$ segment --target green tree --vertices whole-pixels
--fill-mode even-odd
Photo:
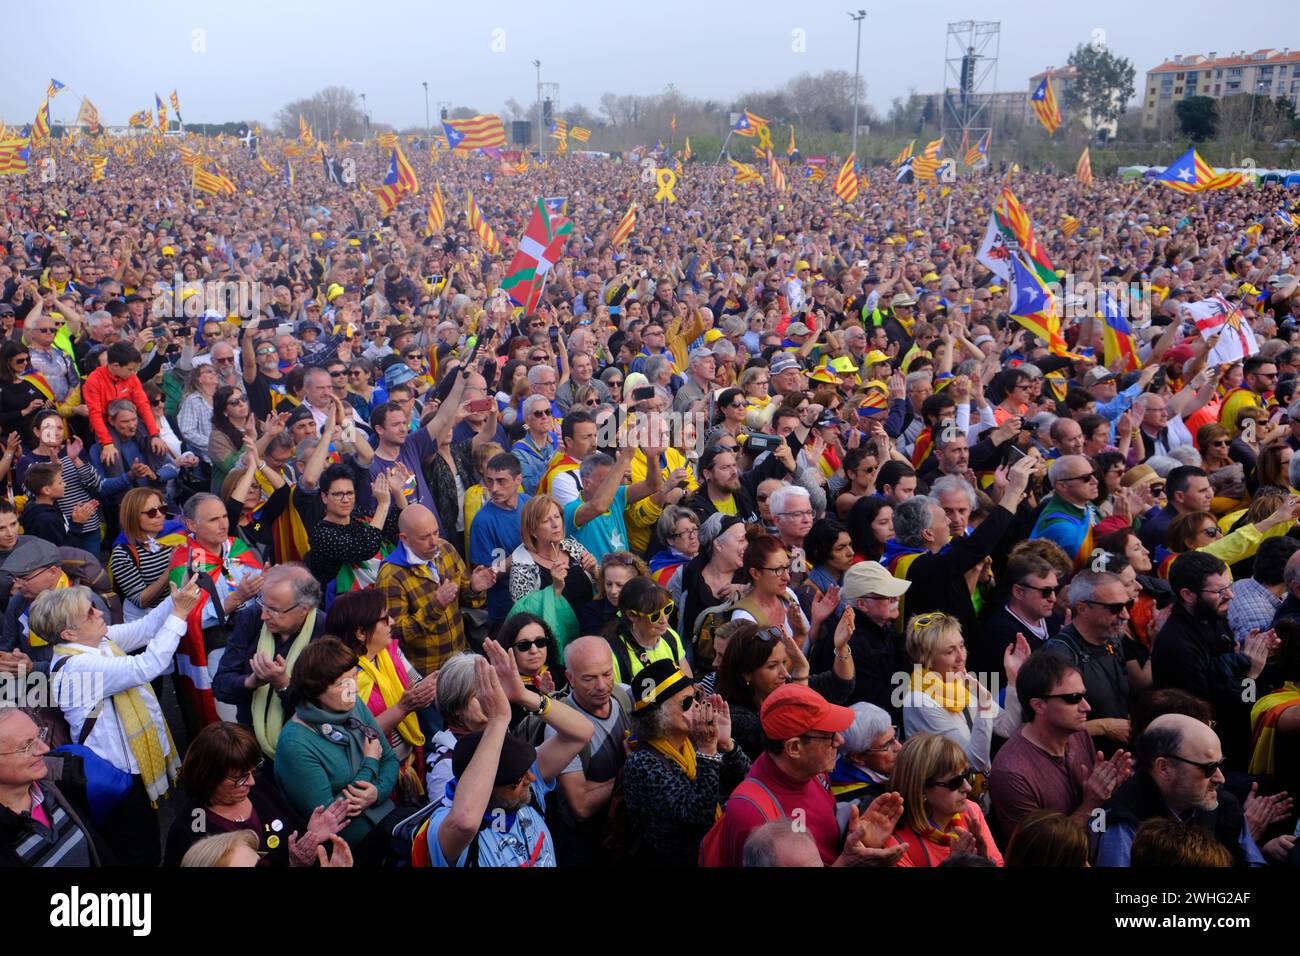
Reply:
[[[1175,110],[1182,134],[1195,141],[1199,142],[1214,138],[1217,132],[1218,118],[1215,101],[1211,97],[1193,96],[1178,101],[1175,105]]]
[[[1069,55],[1068,64],[1078,70],[1077,75],[1066,91],[1065,105],[1084,114],[1091,129],[1117,121],[1124,111],[1126,104],[1134,95],[1135,68],[1128,59],[1115,54],[1101,44],[1081,44]]]

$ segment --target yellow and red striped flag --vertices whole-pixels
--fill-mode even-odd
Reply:
[[[499,114],[486,114],[467,119],[443,121],[443,126],[451,148],[455,150],[465,151],[490,148],[505,149],[507,144],[504,128]]]
[[[174,88],[169,97],[172,108],[177,114],[179,119],[180,113],[180,109],[177,91]]]
[[[585,143],[589,141],[591,133],[589,129],[578,127],[570,127],[569,134],[574,140]]]
[[[30,155],[30,140],[26,138],[8,138],[0,140],[0,175],[13,175],[27,172]]]
[[[1085,187],[1091,185],[1093,178],[1090,162],[1089,149],[1086,145],[1083,151],[1077,162],[1075,172],[1081,184]]]
[[[91,172],[90,181],[93,182],[99,181],[104,179],[108,159],[104,156],[89,156],[87,158],[91,166]]]
[[[851,203],[856,199],[859,189],[859,183],[855,168],[856,162],[856,155],[851,153],[845,161],[838,173],[833,186],[834,193],[846,203]]]
[[[381,211],[381,218],[388,216],[406,193],[400,185],[382,185],[372,190],[379,203]]]
[[[31,145],[39,145],[50,138],[49,101],[47,97],[38,110],[30,132]]]
[[[489,254],[496,255],[500,254],[500,244],[490,226],[486,221],[472,195],[472,191],[467,191],[467,218],[470,228],[476,233],[485,249]]]
[[[417,195],[419,191],[419,184],[414,172],[399,146],[394,148],[393,165],[390,175],[395,171],[397,183],[412,195]]]
[[[566,121],[558,117],[553,120],[550,130],[550,137],[564,142],[567,137],[568,133],[568,125]]]
[[[740,184],[763,181],[762,175],[751,165],[733,159],[728,161],[733,168],[735,176],[734,183]]]
[[[773,188],[779,192],[788,192],[789,188],[779,165],[775,159],[773,151],[769,149],[766,154],[767,165]]]
[[[265,157],[259,155],[258,159],[259,163],[266,173],[274,175],[276,173],[274,168]]]
[[[193,166],[192,183],[192,189],[213,194],[231,193],[235,191],[232,183],[223,176],[205,171],[200,163]]]
[[[890,165],[896,168],[900,166],[912,157],[916,140],[914,138],[898,155]]]
[[[685,163],[689,162],[693,154],[690,143],[689,137],[686,137],[682,157],[682,162]]]
[[[166,132],[168,125],[168,120],[166,106],[158,95],[155,93],[156,109],[155,108],[157,123],[156,129],[160,133]]]
[[[427,232],[431,235],[435,232],[441,232],[445,227],[445,206],[439,184],[435,183],[434,192],[431,197],[426,222]]]
[[[620,222],[611,238],[611,245],[616,247],[628,239],[635,226],[637,204],[633,201],[629,206],[627,211]]]
[[[384,149],[395,149],[398,145],[398,138],[396,133],[390,132],[383,132],[378,135],[377,140],[378,145]]]
[[[1061,114],[1050,83],[1050,77],[1045,76],[1030,100],[1036,116],[1051,136],[1061,124]]]
[[[128,122],[130,127],[141,128],[148,128],[151,124],[151,118],[150,111],[144,110],[133,114],[129,117]]]
[[[1069,214],[1065,214],[1062,218],[1062,232],[1068,237],[1072,236],[1081,224],[1081,220]]]
[[[314,144],[314,138],[310,128],[301,114],[299,115],[299,140],[308,149],[312,148]]]
[[[940,155],[944,140],[940,138],[927,144],[922,155],[914,158],[911,165],[914,179],[918,181],[935,181],[937,170],[941,162]]]

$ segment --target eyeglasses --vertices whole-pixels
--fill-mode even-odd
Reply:
[[[1200,593],[1213,594],[1221,601],[1225,594],[1231,596],[1232,586],[1230,585],[1219,589],[1210,589],[1202,588]]]
[[[1075,692],[1071,693],[1049,694],[1040,695],[1040,699],[1048,700],[1053,699],[1059,699],[1070,705],[1077,705],[1085,699],[1086,694],[1083,692]]]
[[[240,784],[245,780],[254,777],[254,775],[261,771],[264,765],[264,760],[259,759],[258,763],[252,768],[241,773],[227,776],[227,780],[235,784]]]
[[[548,647],[550,643],[549,638],[542,637],[532,640],[524,640],[518,641],[512,645],[512,649],[523,652],[528,652],[535,648],[540,649],[544,649]]]
[[[1067,477],[1058,479],[1058,483],[1061,483],[1074,481],[1095,482],[1098,480],[1096,474],[1091,473],[1080,475]]]
[[[40,728],[35,736],[23,746],[15,750],[0,752],[0,756],[19,755],[26,756],[30,754],[38,742],[43,743],[48,743],[51,731],[47,728]]]
[[[1198,534],[1207,535],[1212,538],[1218,538],[1223,534],[1216,524],[1201,528],[1198,532]]]
[[[927,783],[927,787],[940,786],[954,792],[960,789],[964,783],[967,784],[972,783],[973,777],[973,772],[968,768],[955,776],[947,780],[931,781]]]
[[[698,528],[694,527],[675,532],[669,535],[668,538],[693,537],[698,538],[699,534]]]
[[[539,411],[532,413],[531,417],[540,419],[543,418],[547,418],[551,417],[551,413],[548,411],[543,410]]]
[[[600,404],[600,400],[597,398],[587,399],[585,403],[588,406],[596,406]]]
[[[787,565],[775,567],[763,567],[758,570],[770,572],[778,576],[788,575],[791,571],[791,565],[787,564]]]
[[[1190,760],[1174,754],[1163,754],[1162,756],[1168,759],[1174,760],[1197,767],[1204,775],[1207,779],[1213,777],[1222,767],[1224,760],[1202,763]]]
[[[264,603],[261,605],[265,611],[278,615],[284,615],[289,613],[299,607],[299,604],[294,604],[285,609],[280,609],[274,608]]]
[[[628,613],[636,616],[648,621],[656,621],[667,620],[676,613],[675,603],[671,601],[653,613],[647,613],[633,610],[629,610]]]
[[[1165,485],[1161,483],[1154,483],[1149,486],[1152,496],[1159,496],[1165,493]]]
[[[685,694],[680,705],[683,712],[688,712],[694,706],[697,701],[693,694]]]
[[[1079,603],[1090,604],[1095,606],[1105,608],[1111,615],[1117,615],[1124,611],[1131,611],[1136,602],[1132,600],[1124,602],[1101,602],[1093,600],[1083,600]]]
[[[140,512],[141,515],[153,519],[166,515],[165,509],[160,507],[151,507]]]
[[[19,356],[12,359],[13,363],[19,365],[25,365],[29,364],[29,358],[25,356]]]
[[[770,498],[770,493],[761,493],[756,496],[756,500],[759,502],[765,502]]]
[[[898,728],[892,725],[891,730],[893,735],[884,745],[877,747],[868,747],[865,752],[887,752],[891,751],[897,747],[901,746],[898,736]]]
[[[1050,586],[1037,586],[1022,582],[1015,582],[1016,586],[1037,592],[1045,599],[1059,594],[1064,585]]]
[[[330,371],[329,374],[331,378],[338,378],[345,377],[348,373],[344,371]]]
[[[356,497],[356,490],[350,491],[327,492],[327,496],[338,500],[343,500]]]
[[[1226,446],[1230,444],[1229,440],[1225,438],[1221,439],[1214,440],[1209,443],[1213,446]]]
[[[240,405],[247,404],[247,400],[241,396],[233,396],[227,400],[227,406],[236,405]]]
[[[836,739],[836,734],[827,735],[807,733],[799,735],[799,740],[810,740],[833,741]]]
[[[810,510],[801,510],[803,511],[779,513],[777,517],[808,518],[813,517],[813,512]]]

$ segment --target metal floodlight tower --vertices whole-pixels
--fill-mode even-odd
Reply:
[[[944,79],[941,96],[941,129],[948,156],[959,146],[963,131],[967,131],[972,146],[992,128],[994,117],[993,101],[997,83],[997,66],[1000,44],[1000,21],[968,21],[948,22],[947,30]]]

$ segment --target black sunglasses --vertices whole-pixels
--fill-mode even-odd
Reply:
[[[1059,699],[1071,705],[1076,705],[1085,699],[1086,694],[1083,692],[1075,692],[1071,693],[1051,694],[1042,694],[1040,699],[1048,700],[1051,699]]]
[[[1117,615],[1123,610],[1127,610],[1131,611],[1135,603],[1133,600],[1111,603],[1092,600],[1083,600],[1079,602],[1105,608],[1110,614]]]
[[[1223,766],[1224,760],[1202,763],[1190,760],[1174,754],[1162,754],[1166,759],[1170,759],[1194,766],[1201,770],[1204,775],[1207,779],[1213,776]]]
[[[960,789],[963,783],[972,783],[973,779],[973,773],[969,768],[949,779],[929,782],[926,786],[941,786],[951,791],[956,791]]]
[[[1036,591],[1045,599],[1059,594],[1063,586],[1058,584],[1057,586],[1036,586],[1023,582],[1016,582],[1016,586],[1024,588],[1027,590]]]
[[[548,647],[550,642],[549,638],[543,637],[532,640],[524,640],[518,641],[511,646],[515,650],[527,652],[536,648],[543,649]]]

